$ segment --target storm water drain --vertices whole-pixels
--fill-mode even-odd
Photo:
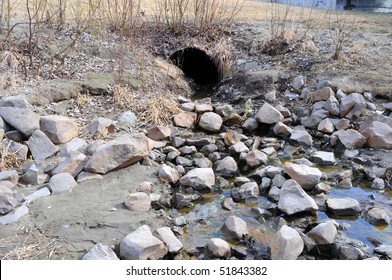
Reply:
[[[175,65],[181,69],[187,77],[191,78],[196,84],[204,86],[207,85],[213,85],[220,81],[220,75],[218,67],[213,58],[204,51],[198,48],[193,47],[189,47],[177,51],[170,56],[170,59],[173,63]]]

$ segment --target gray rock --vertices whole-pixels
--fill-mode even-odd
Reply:
[[[225,198],[222,202],[222,208],[228,210],[232,210],[236,207],[237,203],[234,202],[232,197],[227,197],[229,198]]]
[[[192,167],[193,163],[193,160],[191,160],[187,158],[179,156],[176,159],[176,164],[180,166],[187,167]]]
[[[225,178],[229,178],[233,177],[237,174],[238,170],[238,167],[236,161],[231,157],[225,157],[224,159],[217,161],[214,165],[215,176],[221,176]]]
[[[392,126],[391,126],[386,123],[385,123],[378,121],[373,121],[369,126],[365,127],[360,126],[362,127],[361,128],[360,132],[366,137],[368,145],[373,148],[378,149],[392,149]]]
[[[243,124],[242,123],[242,128],[247,131],[251,131],[249,132],[256,130],[258,127],[258,123],[256,119],[252,118],[247,118]]]
[[[149,259],[156,260],[163,258],[167,254],[168,250],[166,246],[160,240],[153,236],[150,229],[147,225],[143,225],[137,229],[133,232],[129,234],[121,241],[120,246],[120,255],[121,259],[130,260],[145,260]]]
[[[26,109],[30,109],[32,106],[27,100],[24,96],[18,95],[14,96],[10,96],[2,97],[0,100],[0,107],[14,107]]]
[[[331,251],[331,255],[336,258],[342,260],[356,260],[368,258],[372,255],[372,251],[367,245],[360,241],[346,236],[342,234],[338,234],[334,245]]]
[[[327,193],[331,191],[331,186],[325,183],[321,182],[322,183],[317,184],[314,189],[315,192],[316,190],[316,193]]]
[[[77,186],[77,182],[76,182],[71,174],[67,173],[62,173],[55,175],[50,179],[48,183],[48,187],[52,193],[53,194],[58,194],[64,192],[70,191],[75,187]]]
[[[15,208],[18,204],[18,202],[14,195],[14,192],[8,188],[2,185],[0,185],[0,215],[4,215],[10,212],[15,209]]]
[[[318,245],[329,245],[334,243],[336,239],[338,233],[336,228],[333,222],[332,221],[328,221],[320,224],[307,233],[307,236],[312,238],[316,243]]]
[[[218,238],[213,238],[209,240],[206,245],[206,248],[210,254],[212,254],[214,257],[221,258],[225,259],[230,258],[231,254],[231,250],[230,246],[227,242],[222,239]]]
[[[28,109],[19,108],[13,107],[0,107],[0,116],[5,122],[13,127],[23,134],[26,138],[32,135],[34,131],[40,129],[40,116],[32,111]]]
[[[110,133],[114,133],[116,127],[116,123],[112,120],[104,117],[98,117],[92,121],[87,127],[88,130],[90,134],[94,136],[98,136],[102,137],[106,136]]]
[[[382,190],[385,188],[385,183],[383,179],[379,178],[375,178],[372,183],[371,188],[375,189]]]
[[[325,102],[324,107],[327,111],[328,109],[329,114],[333,116],[338,116],[340,113],[340,106],[339,101],[335,98],[337,97],[332,96]]]
[[[73,152],[69,154],[68,155],[64,161],[63,161],[52,171],[52,175],[54,175],[62,173],[68,173],[75,177],[82,171],[88,159],[87,156],[81,153],[77,152]]]
[[[156,230],[157,232],[160,236],[163,241],[167,246],[170,253],[178,253],[183,247],[183,245],[181,241],[175,237],[175,236],[172,230],[168,227],[161,227],[163,228],[159,228]]]
[[[314,211],[318,210],[318,207],[313,199],[308,195],[306,193],[296,181],[291,179],[285,182],[281,189],[280,194],[278,205],[279,210],[289,215],[292,215],[296,213]]]
[[[309,146],[313,145],[313,141],[312,137],[306,130],[303,126],[298,126],[294,128],[289,139],[295,141],[302,145]]]
[[[317,164],[323,166],[327,166],[336,164],[336,161],[334,153],[332,152],[331,152],[318,151],[311,154],[311,160]]]
[[[290,136],[293,131],[293,129],[281,122],[279,122],[273,127],[273,131],[276,135],[283,136]]]
[[[181,185],[187,187],[191,187],[195,189],[196,190],[204,192],[205,191],[210,191],[212,190],[215,183],[215,177],[214,172],[212,168],[197,168],[190,170],[185,176],[181,177],[180,182]]]
[[[348,149],[354,149],[363,147],[366,143],[366,137],[364,136],[360,133],[352,129],[349,129],[344,131],[340,130],[341,131],[336,132],[336,134],[342,144]]]
[[[333,122],[336,129],[337,130],[345,130],[349,129],[351,125],[349,120],[347,119],[331,119]]]
[[[366,219],[370,224],[375,225],[389,225],[390,223],[390,218],[386,212],[386,211],[380,208],[376,207],[374,207],[368,211],[366,215]]]
[[[200,158],[194,158],[193,161],[196,167],[203,168],[211,168],[213,164],[212,163],[209,159],[202,157]]]
[[[267,197],[272,201],[274,202],[278,202],[280,197],[280,192],[281,192],[280,188],[276,186],[272,186],[269,192]]]
[[[362,115],[365,110],[367,106],[366,101],[362,95],[358,93],[352,93],[341,100],[340,107],[340,118],[345,117],[350,119],[354,116],[358,117]]]
[[[43,131],[54,144],[58,144],[65,143],[78,136],[78,127],[75,121],[67,117],[61,116],[54,115],[48,116],[41,117],[40,122],[41,131]]]
[[[81,152],[88,146],[87,142],[84,139],[76,137],[73,139],[61,146],[59,154],[59,156],[67,156],[69,153],[78,151]]]
[[[246,160],[247,164],[248,165],[253,168],[257,167],[261,165],[265,165],[266,164],[268,160],[268,156],[265,153],[258,150],[254,150],[256,151],[249,152],[246,156]]]
[[[242,142],[237,142],[237,143],[229,147],[229,149],[230,153],[236,155],[234,154],[247,153],[249,152],[249,148]]]
[[[273,90],[269,92],[267,92],[264,96],[264,100],[271,103],[275,103],[276,99],[277,92],[275,91],[277,90]]]
[[[33,185],[39,185],[44,183],[48,181],[49,179],[49,175],[45,173],[45,169],[47,166],[46,164],[38,163],[33,163],[33,164],[29,166],[22,178],[25,183]]]
[[[234,109],[231,105],[227,104],[223,104],[223,105],[216,106],[215,110],[217,114],[218,114],[222,117],[225,118],[231,115],[236,112],[235,111]]]
[[[170,127],[166,126],[154,126],[147,131],[147,137],[156,141],[168,139],[169,138],[171,134],[171,130]]]
[[[374,250],[376,253],[386,256],[390,258],[392,258],[392,245],[381,245],[377,247]]]
[[[284,224],[280,229],[274,236],[269,246],[271,254],[271,260],[296,260],[302,252],[304,248],[304,243],[301,237],[298,232],[294,229]]]
[[[220,129],[223,123],[222,117],[217,114],[212,112],[207,112],[202,115],[199,122],[199,126],[204,129],[211,132],[218,132]]]
[[[310,96],[311,100],[313,103],[319,101],[324,101],[328,100],[331,96],[335,96],[335,94],[333,90],[329,87],[325,87],[311,93]]]
[[[13,183],[15,185],[17,184],[19,180],[19,176],[16,170],[12,170],[8,171],[1,171],[0,174],[0,182],[3,181],[9,181]]]
[[[195,124],[197,118],[197,114],[195,113],[191,113],[183,112],[175,115],[174,114],[173,121],[175,126],[185,128],[192,128]]]
[[[192,102],[188,102],[181,104],[181,109],[187,112],[194,112],[195,110],[195,104]]]
[[[247,223],[245,221],[238,217],[234,216],[229,216],[225,222],[222,228],[223,233],[228,237],[234,240],[241,240],[246,236],[249,234],[248,229]]]
[[[361,211],[361,208],[358,201],[352,198],[331,198],[327,200],[327,202],[328,210],[333,214],[339,216],[359,215]]]
[[[138,193],[133,193],[128,195],[124,203],[127,208],[133,211],[146,212],[150,210],[151,206],[151,200],[149,196],[146,193],[142,192],[136,192]]]
[[[256,115],[256,120],[260,123],[270,124],[274,124],[279,122],[283,122],[284,118],[282,114],[276,109],[268,103],[264,103],[262,107],[259,110]]]
[[[305,79],[301,74],[300,76],[294,77],[291,82],[290,84],[293,88],[294,90],[298,92],[304,87],[305,83]]]
[[[290,162],[286,162],[284,166],[284,172],[286,173],[293,179],[304,189],[308,190],[312,190],[320,181],[321,175],[322,177],[322,172],[317,168],[301,164],[294,164]]]
[[[51,195],[51,194],[50,190],[46,187],[42,187],[44,188],[39,189],[33,193],[25,197],[24,200],[26,201],[27,205],[32,202],[40,198],[45,197]]]
[[[84,168],[85,171],[94,173],[105,174],[112,170],[126,167],[137,162],[147,156],[150,151],[150,146],[148,138],[142,134],[126,134],[128,135],[123,135],[99,147],[86,164]]]
[[[184,146],[178,149],[181,153],[183,155],[189,155],[193,154],[197,152],[197,150],[195,146]]]
[[[154,185],[152,182],[145,181],[141,183],[140,183],[137,189],[138,192],[143,192],[148,193],[152,192]]]
[[[277,174],[273,177],[271,185],[280,188],[284,185],[283,184],[288,180],[285,177],[280,174]]]
[[[257,201],[259,197],[259,189],[257,183],[253,182],[249,182],[244,184],[240,187],[232,190],[231,193],[233,198],[235,202],[242,202]]]
[[[97,243],[93,248],[82,257],[82,260],[119,260],[119,259],[112,249],[109,246],[101,244],[102,243]]]
[[[78,183],[87,181],[92,180],[100,180],[104,177],[98,174],[87,172],[81,172],[77,177],[77,181]]]
[[[14,211],[7,214],[8,215],[0,216],[0,225],[7,225],[12,223],[18,220],[29,213],[29,211],[28,207],[24,204],[20,205],[22,206],[17,207]]]
[[[239,133],[233,130],[227,130],[225,134],[224,132],[224,141],[225,145],[230,146],[235,144],[241,141],[241,137]]]
[[[332,121],[328,118],[326,118],[320,122],[318,126],[318,130],[325,133],[333,133],[335,129],[335,127]]]
[[[130,111],[126,111],[118,118],[117,122],[120,126],[131,127],[135,127],[137,123],[137,119],[136,115],[132,112]]]
[[[178,182],[180,177],[178,172],[176,169],[169,166],[165,164],[163,164],[162,166],[161,164],[158,174],[158,178],[162,181],[164,181],[170,183],[174,183],[174,184]]]
[[[36,130],[31,136],[28,141],[28,145],[32,154],[33,158],[37,160],[44,160],[49,157],[53,156],[55,154],[59,151],[59,148],[51,142],[49,138],[46,135],[46,134],[39,130]]]

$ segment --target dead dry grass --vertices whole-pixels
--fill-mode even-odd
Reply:
[[[6,238],[0,239],[0,250],[3,252],[9,248],[9,245],[13,243],[17,240],[22,236],[27,235],[24,240],[11,250],[7,252],[2,256],[2,260],[44,260],[59,259],[59,257],[64,258],[66,257],[65,252],[62,245],[55,239],[46,237],[38,228],[28,229],[20,228],[22,229],[18,229],[14,236]]]

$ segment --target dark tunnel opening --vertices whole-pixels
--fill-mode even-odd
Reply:
[[[171,61],[184,72],[185,76],[191,78],[197,84],[205,86],[209,85],[213,85],[219,82],[220,78],[219,71],[217,66],[213,59],[205,52],[197,48],[191,47],[177,51],[170,56]]]

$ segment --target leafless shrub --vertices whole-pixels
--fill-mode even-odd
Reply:
[[[15,52],[7,51],[0,51],[0,89],[6,89],[10,88],[11,89],[15,88],[17,82],[19,78],[19,71],[20,65],[25,63],[24,57]]]
[[[347,42],[347,36],[352,32],[355,25],[356,20],[355,16],[351,23],[348,19],[344,13],[337,11],[335,15],[335,20],[332,19],[332,14],[331,12],[329,23],[330,26],[329,29],[330,36],[333,44],[334,50],[332,57],[334,60],[338,60],[342,58],[343,54],[343,49]]]
[[[227,40],[223,38],[216,45],[213,51],[212,55],[214,59],[214,63],[216,64],[218,68],[218,72],[220,75],[220,80],[222,80],[226,78],[231,76],[232,73],[231,70],[233,62],[231,47]]]

